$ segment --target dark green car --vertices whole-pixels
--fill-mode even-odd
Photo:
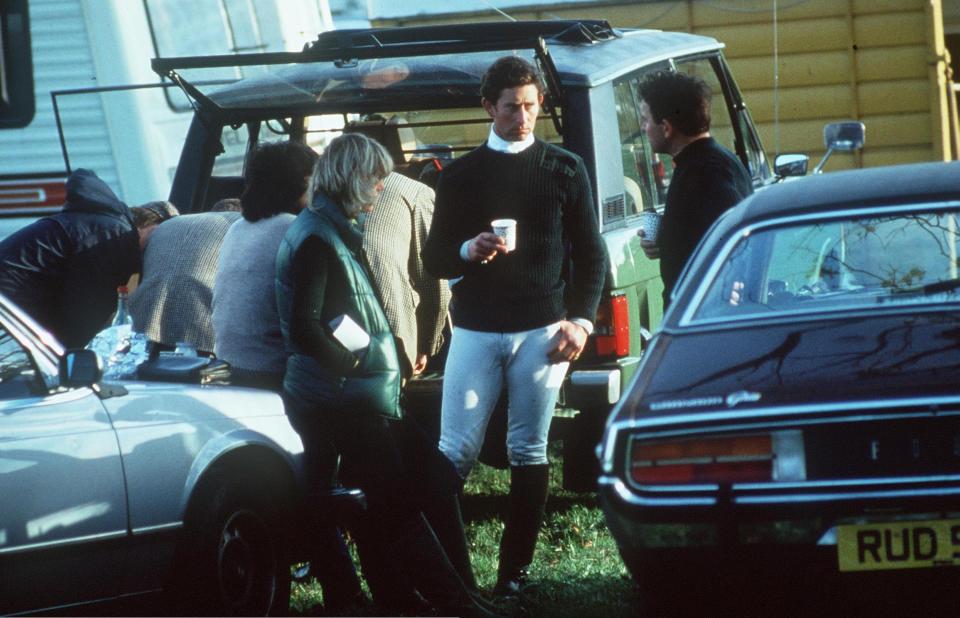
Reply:
[[[184,212],[204,211],[220,198],[240,195],[244,158],[256,143],[281,140],[301,140],[319,149],[350,124],[387,145],[400,169],[415,177],[426,177],[446,161],[485,142],[490,121],[480,106],[480,77],[497,56],[519,54],[540,65],[549,91],[537,131],[539,137],[577,153],[586,161],[610,266],[595,331],[588,349],[570,371],[553,428],[554,436],[564,439],[567,487],[592,488],[596,476],[594,451],[607,415],[636,368],[650,333],[659,323],[663,311],[659,264],[645,257],[636,234],[641,211],[661,210],[672,170],[669,159],[653,154],[641,126],[637,83],[650,71],[668,69],[699,75],[714,88],[712,135],[740,156],[758,186],[772,182],[773,175],[748,112],[722,54],[723,44],[709,37],[651,30],[614,29],[604,21],[548,21],[540,22],[485,23],[326,32],[301,52],[154,59],[154,71],[180,85],[197,110],[175,174],[170,199]],[[413,384],[410,391],[435,392],[436,379]]]

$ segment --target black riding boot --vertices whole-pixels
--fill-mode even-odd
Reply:
[[[423,516],[418,516],[400,532],[399,536],[385,549],[387,553],[393,555],[405,565],[409,576],[418,592],[431,603],[440,615],[485,618],[492,618],[498,615],[478,604],[466,588],[447,557],[432,529]]]
[[[360,586],[353,562],[339,529],[332,524],[327,524],[316,530],[314,538],[314,550],[310,563],[310,573],[315,576],[323,591],[323,606],[328,615],[342,614],[362,607],[366,600]]]
[[[448,558],[467,589],[472,593],[479,592],[470,560],[469,550],[466,538],[459,497],[456,493],[430,501],[423,512]]]
[[[511,467],[511,481],[507,519],[501,540],[497,581],[493,590],[494,594],[502,596],[517,596],[526,582],[529,566],[532,561],[539,531],[543,520],[548,491],[549,475],[549,464]]]

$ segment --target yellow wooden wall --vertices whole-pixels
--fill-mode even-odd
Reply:
[[[777,14],[778,88],[775,92],[773,0],[675,0],[666,2],[609,1],[586,5],[557,3],[545,8],[508,11],[517,19],[602,18],[616,26],[685,31],[712,36],[727,44],[725,53],[757,125],[767,152],[802,152],[810,154],[814,164],[824,152],[822,128],[826,122],[851,119],[862,121],[866,127],[866,147],[859,155],[835,154],[826,168],[831,169],[956,158],[950,137],[950,119],[945,79],[943,23],[941,0],[779,0]],[[487,12],[379,22],[375,25],[404,25],[497,20],[497,15]]]

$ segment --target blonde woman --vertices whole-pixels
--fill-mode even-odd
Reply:
[[[345,134],[333,140],[319,160],[314,200],[289,228],[277,255],[277,297],[283,336],[289,355],[283,388],[290,420],[303,439],[308,457],[320,458],[330,443],[341,456],[341,476],[345,483],[362,488],[369,505],[355,533],[362,552],[373,549],[376,571],[364,570],[376,599],[392,612],[420,611],[412,605],[416,590],[442,615],[478,616],[491,615],[477,605],[454,570],[421,510],[431,493],[455,492],[456,476],[450,465],[445,479],[436,473],[424,478],[424,459],[441,465],[444,459],[436,448],[418,437],[413,425],[400,419],[400,367],[393,335],[370,278],[362,248],[363,237],[356,220],[359,213],[372,210],[393,163],[383,146],[361,134]],[[370,341],[362,348],[348,347],[335,336],[332,327],[346,316],[365,332]],[[378,597],[377,589],[392,588],[393,598]],[[411,588],[406,597],[398,593],[407,581]],[[394,587],[383,579],[396,578]]]

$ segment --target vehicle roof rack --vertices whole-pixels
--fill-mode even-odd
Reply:
[[[182,69],[203,69],[241,66],[333,62],[340,66],[348,66],[364,59],[522,49],[533,49],[547,87],[548,97],[544,103],[545,111],[552,117],[558,133],[562,133],[559,116],[555,113],[555,104],[563,98],[558,72],[548,51],[547,41],[563,44],[594,44],[620,37],[619,33],[605,20],[552,20],[547,21],[485,22],[451,25],[335,30],[324,32],[313,42],[307,44],[302,52],[278,52],[161,58],[152,58],[151,67],[157,74],[178,84],[188,96],[210,112],[217,113],[220,108],[178,73]]]
[[[307,44],[304,51],[319,50],[361,51],[403,45],[471,44],[476,43],[495,44],[500,41],[530,40],[540,36],[551,42],[567,44],[590,44],[610,40],[620,36],[606,20],[554,20],[548,21],[485,22],[462,24],[383,28],[332,30],[321,33],[316,41]]]

